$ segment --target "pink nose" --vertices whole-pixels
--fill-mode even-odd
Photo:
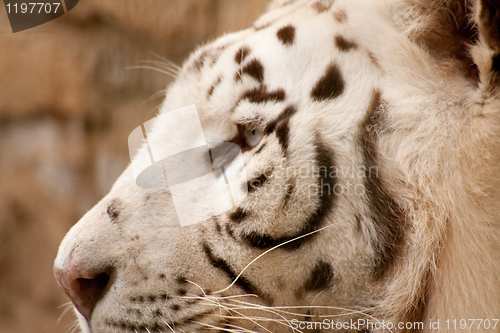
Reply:
[[[68,265],[62,269],[54,268],[54,274],[59,285],[70,299],[77,310],[88,320],[90,317],[97,302],[101,299],[105,292],[111,284],[111,274],[113,270],[112,268],[94,272],[90,272],[77,265]]]

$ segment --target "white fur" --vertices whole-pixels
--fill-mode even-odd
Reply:
[[[250,194],[241,206],[252,212],[252,222],[234,226],[235,237],[254,230],[277,237],[299,231],[303,220],[316,208],[318,197],[304,194],[316,180],[314,173],[302,176],[286,210],[282,206],[287,170],[301,168],[311,170],[317,133],[334,154],[336,166],[343,171],[337,181],[349,192],[340,195],[321,232],[302,249],[295,251],[273,250],[257,260],[242,273],[245,277],[274,299],[273,306],[298,306],[292,311],[305,315],[310,307],[312,314],[343,314],[344,319],[373,316],[377,319],[396,322],[404,318],[422,292],[424,274],[430,274],[425,315],[425,332],[452,332],[445,327],[445,319],[500,319],[499,197],[500,181],[500,93],[488,84],[492,53],[483,40],[471,50],[483,83],[477,87],[457,72],[452,72],[408,37],[408,31],[426,23],[408,19],[408,1],[336,0],[329,12],[318,13],[310,6],[315,1],[274,1],[271,10],[254,25],[265,28],[256,31],[251,28],[222,38],[201,48],[186,63],[181,74],[169,89],[161,113],[195,103],[207,139],[219,137],[228,141],[238,133],[235,123],[257,116],[272,120],[288,105],[293,104],[299,110],[290,123],[289,154],[284,159],[276,136],[266,137],[267,148],[253,157],[253,150],[243,154],[247,162],[245,171],[249,178],[257,176],[267,167],[276,169],[266,184],[268,190],[276,189],[278,194],[269,196]],[[170,193],[166,190],[145,190],[136,186],[129,167],[118,180],[110,193],[74,226],[61,244],[54,267],[62,269],[71,264],[94,270],[112,266],[117,270],[112,287],[97,304],[88,325],[81,319],[83,332],[105,333],[124,332],[119,326],[111,327],[105,322],[126,320],[139,326],[156,321],[153,311],[161,309],[163,321],[174,322],[211,308],[214,314],[198,321],[217,326],[221,315],[236,314],[227,309],[237,306],[232,301],[215,297],[244,293],[235,286],[220,294],[209,294],[204,301],[190,306],[182,296],[164,303],[132,303],[130,297],[177,293],[176,277],[184,276],[204,290],[216,291],[226,288],[231,281],[208,263],[200,243],[209,243],[214,254],[228,262],[237,273],[262,252],[233,240],[225,233],[218,235],[211,220],[185,228],[174,228],[178,223]],[[375,232],[368,218],[366,195],[352,192],[364,179],[351,168],[363,165],[358,139],[359,130],[375,90],[381,91],[385,105],[386,127],[379,135],[380,172],[393,196],[405,209],[408,219],[405,229],[406,242],[394,269],[384,280],[375,282],[370,278],[375,254],[371,241]],[[285,102],[257,104],[244,101],[233,110],[235,103],[245,91],[258,86],[257,81],[246,74],[238,84],[234,78],[239,66],[233,57],[243,45],[253,50],[245,61],[258,58],[264,67],[264,81],[269,89],[283,88],[288,96]],[[254,331],[263,331],[262,325],[272,332],[290,332],[279,320],[297,318],[289,314],[258,308],[263,300],[248,297],[254,308],[238,310],[254,320],[234,320],[233,324]],[[311,101],[310,92],[332,60],[337,63],[346,83],[345,91],[336,99],[323,102]],[[318,260],[329,262],[335,270],[334,284],[327,290],[296,296]],[[191,67],[203,52],[225,46],[214,66],[207,61],[199,72]],[[296,27],[294,46],[286,47],[276,38],[276,31],[289,23]],[[337,34],[357,43],[356,51],[340,52],[332,42]],[[105,212],[111,200],[119,203],[119,217],[113,224]],[[176,332],[199,332],[204,325],[190,323],[172,328]],[[149,144],[162,145],[163,136],[161,123],[157,123]],[[189,295],[203,296],[202,290],[189,283],[183,286]],[[147,149],[143,147],[133,163],[148,162]],[[206,92],[219,77],[223,78],[209,99]],[[428,321],[440,319],[440,330],[429,330]],[[348,19],[341,23],[333,18],[341,10]],[[355,214],[363,215],[362,230],[358,230]],[[230,222],[226,213],[219,217],[223,227]],[[172,302],[182,305],[180,311],[171,311]],[[273,322],[257,321],[263,316],[273,318]],[[483,328],[465,331],[492,332]],[[142,311],[140,317],[127,310]],[[363,310],[364,315],[346,310]]]

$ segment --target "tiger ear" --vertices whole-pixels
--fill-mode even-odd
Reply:
[[[422,46],[446,68],[455,73],[458,72],[484,86],[498,86],[500,82],[500,0],[407,0],[409,9],[404,12],[404,23],[407,34]]]
[[[480,75],[480,80],[482,84],[491,89],[496,87],[500,88],[500,0],[478,0],[475,9],[476,13],[475,17],[479,34],[479,42],[472,50],[473,58],[478,67]]]

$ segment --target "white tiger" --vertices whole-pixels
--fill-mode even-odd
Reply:
[[[70,230],[60,247],[54,270],[58,281],[77,309],[83,333],[178,332],[500,332],[500,220],[500,5],[498,0],[317,0],[277,1],[272,2],[268,12],[246,30],[224,36],[198,50],[189,58],[168,90],[161,114],[192,104],[198,109],[205,134],[241,145],[248,182],[248,197],[227,212],[190,226],[173,228],[179,223],[169,190],[142,189],[136,185],[130,166],[117,181],[110,193]],[[148,139],[150,144],[163,145],[163,124],[158,119]],[[135,156],[135,162],[149,159],[146,145]]]

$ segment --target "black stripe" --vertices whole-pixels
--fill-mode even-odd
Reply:
[[[403,242],[404,236],[405,214],[403,210],[390,194],[385,185],[385,182],[379,173],[375,176],[371,175],[371,170],[378,170],[379,163],[378,144],[378,131],[380,130],[382,121],[380,109],[381,103],[381,95],[377,90],[374,94],[366,116],[361,125],[360,132],[360,145],[362,149],[363,160],[366,173],[364,181],[368,199],[370,216],[377,230],[377,241],[374,246],[377,252],[376,264],[374,270],[374,278],[378,280],[385,276],[388,271],[395,260]]]
[[[316,2],[311,6],[319,13],[321,13],[326,11],[330,9],[333,3],[333,1],[321,1],[321,0]]]
[[[218,220],[219,219],[214,219],[215,229],[217,233],[217,234],[221,234],[221,226]]]
[[[296,181],[292,180],[288,180],[284,188],[285,192],[285,198],[282,204],[282,207],[286,208],[287,207],[295,188],[295,186],[294,185]]]
[[[207,94],[209,99],[213,94],[214,90],[222,81],[221,77],[218,77],[218,78],[212,85],[209,90]]]
[[[238,50],[235,56],[235,62],[239,64],[241,64],[245,59],[251,52],[251,50],[246,46],[244,46]]]
[[[500,73],[500,53],[496,55],[492,58],[492,71],[499,73]]]
[[[252,232],[242,237],[245,242],[251,246],[260,249],[268,249],[316,230],[320,228],[325,217],[332,209],[335,203],[335,199],[334,188],[336,184],[336,178],[329,176],[328,172],[334,164],[334,153],[317,137],[315,145],[316,151],[315,161],[319,171],[317,182],[319,197],[319,203],[317,208],[304,222],[302,230],[293,235],[276,238],[256,232]],[[291,250],[298,249],[305,243],[313,239],[315,234],[295,240],[280,247],[284,249]]]
[[[276,89],[272,91],[268,91],[266,85],[262,85],[258,87],[245,92],[240,99],[241,100],[247,99],[249,102],[254,103],[277,102],[281,102],[285,100],[285,91],[282,89]]]
[[[340,51],[347,52],[349,51],[357,48],[357,44],[354,42],[350,41],[346,39],[342,36],[341,35],[337,35],[336,37],[335,35],[335,43],[337,47],[338,47]]]
[[[247,187],[248,193],[250,193],[261,187],[265,184],[268,179],[268,176],[271,174],[263,173],[257,177],[247,182]]]
[[[242,74],[246,74],[252,77],[260,83],[262,83],[264,79],[264,68],[260,61],[256,60],[258,59],[254,59],[248,63],[241,71]]]
[[[295,27],[291,25],[288,25],[281,28],[277,31],[277,36],[280,41],[286,46],[290,46],[294,43],[295,35]]]
[[[202,243],[203,250],[208,258],[210,264],[214,267],[224,272],[232,282],[237,276],[237,275],[225,260],[221,258],[215,256],[210,248],[207,243]],[[241,275],[235,283],[238,286],[247,293],[256,295],[264,300],[267,304],[272,304],[272,300],[268,295],[261,292],[258,287],[254,286],[251,282]]]
[[[261,234],[257,232],[253,231],[248,234],[242,236],[246,243],[255,248],[262,249],[268,249],[276,246],[284,242],[289,239],[292,239],[293,237],[288,238],[288,237],[281,239],[274,239],[270,236]],[[290,243],[284,246],[291,244]]]
[[[311,97],[316,101],[322,101],[335,98],[341,95],[344,90],[345,86],[345,82],[339,68],[338,68],[337,64],[330,64],[327,69],[325,73],[316,84],[311,93]]]
[[[355,217],[357,224],[356,222],[358,232],[361,232],[362,230],[362,225],[361,216],[358,214],[356,214]]]
[[[304,285],[305,291],[317,291],[322,290],[328,288],[332,281],[334,276],[333,269],[330,264],[323,261],[319,261],[314,267],[309,278]]]
[[[290,130],[289,129],[289,124],[288,119],[287,121],[281,122],[278,126],[276,132],[276,136],[280,145],[281,145],[284,155],[285,157],[287,154],[288,148],[289,134]]]
[[[278,117],[269,123],[266,127],[266,133],[270,133],[274,131],[276,127],[276,125],[284,121],[289,121],[293,115],[297,112],[297,108],[294,106],[288,106],[282,111]]]
[[[292,106],[289,106],[283,110],[278,117],[269,123],[266,128],[266,133],[270,133],[276,130],[276,135],[285,156],[287,155],[290,128],[289,130],[289,122],[292,117],[297,111],[296,107]]]
[[[239,206],[236,210],[229,214],[229,219],[234,222],[236,223],[240,223],[247,218],[250,214],[242,208],[240,207]]]
[[[266,146],[267,143],[263,143],[253,155],[256,155],[262,152],[262,151]]]

